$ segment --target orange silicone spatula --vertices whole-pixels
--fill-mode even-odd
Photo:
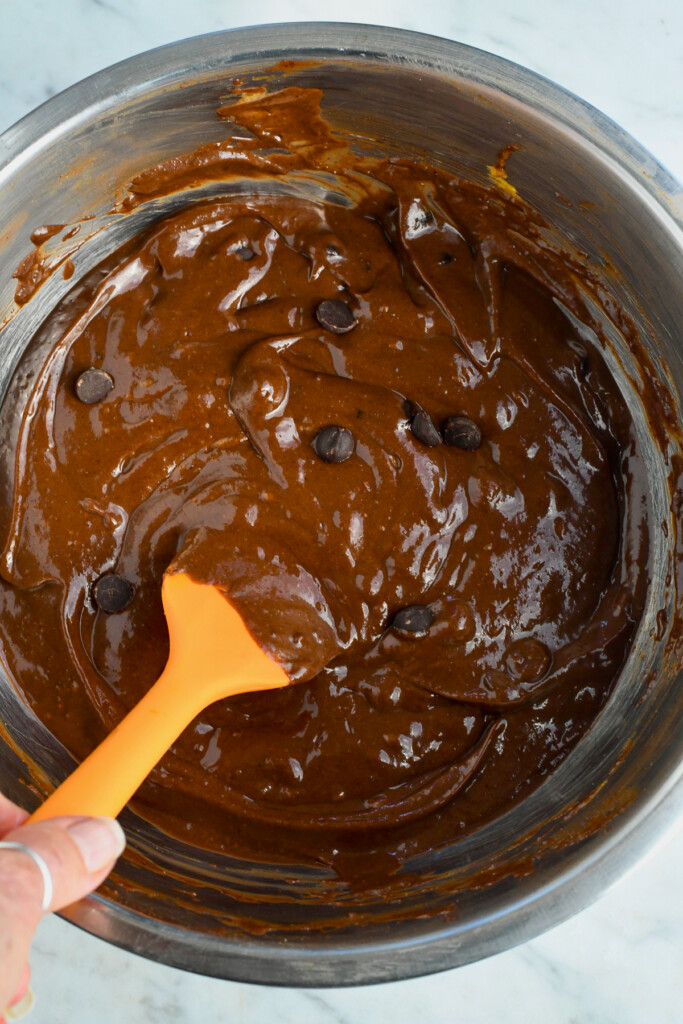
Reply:
[[[238,693],[282,687],[289,682],[287,674],[253,639],[238,612],[215,586],[196,582],[184,573],[166,574],[162,587],[162,598],[169,631],[170,649],[167,665],[157,682],[111,733],[38,809],[29,820],[36,821],[62,815],[117,816],[150,771],[193,718],[211,703]]]

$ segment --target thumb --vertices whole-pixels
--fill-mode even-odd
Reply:
[[[4,836],[4,840],[21,843],[31,848],[44,859],[52,878],[54,891],[49,910],[55,911],[81,898],[96,888],[104,879],[125,847],[125,835],[117,821],[110,818],[62,817],[21,826]],[[0,845],[0,961],[3,965],[3,977],[18,981],[27,958],[31,939],[41,916],[44,891],[41,872],[31,857],[25,851],[4,849]],[[0,1011],[12,994],[0,992]]]
[[[88,818],[68,816],[23,825],[4,836],[4,840],[22,843],[36,851],[45,861],[52,877],[54,893],[49,910],[56,911],[88,894],[103,881],[125,848],[125,835],[117,820],[110,818]],[[21,851],[3,850],[0,846],[0,878],[6,877],[9,871],[15,884],[10,885],[9,897],[23,908],[42,908],[43,888],[41,875],[31,858]]]

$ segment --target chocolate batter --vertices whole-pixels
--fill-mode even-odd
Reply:
[[[133,183],[127,209],[152,196],[238,173],[248,192],[189,205],[117,254],[73,292],[29,347],[3,408],[1,636],[7,667],[42,720],[78,759],[84,757],[140,698],[163,668],[168,648],[159,587],[168,567],[220,585],[239,608],[258,641],[286,667],[296,686],[216,703],[195,720],[137,793],[135,809],[167,831],[197,845],[267,862],[326,863],[344,871],[348,854],[374,851],[401,859],[450,841],[499,815],[530,792],[563,760],[603,707],[626,656],[643,606],[647,519],[638,446],[625,404],[587,330],[575,328],[566,311],[596,330],[580,298],[581,268],[543,240],[543,225],[520,199],[418,163],[355,156],[336,141],[316,114],[317,92],[291,89],[265,99],[257,94],[221,112],[249,132],[153,169]],[[331,195],[300,185],[323,172],[336,174]],[[298,173],[296,194],[280,194]]]

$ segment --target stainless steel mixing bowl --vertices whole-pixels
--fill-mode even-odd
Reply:
[[[510,176],[521,193],[587,261],[635,324],[678,411],[683,393],[683,193],[664,169],[632,139],[587,104],[515,64],[456,43],[391,29],[329,24],[292,24],[215,34],[174,44],[111,67],[49,101],[0,137],[0,321],[9,318],[0,338],[0,387],[4,390],[21,351],[56,300],[108,250],[184,198],[148,204],[129,217],[107,215],[123,183],[154,162],[224,136],[214,112],[235,76],[248,77],[284,58],[320,62],[270,75],[270,88],[283,81],[323,87],[325,114],[335,127],[371,149],[422,156],[463,176],[482,181],[499,148],[509,143],[521,146],[510,163]],[[532,937],[582,909],[637,860],[674,821],[683,804],[683,676],[669,637],[675,594],[675,558],[680,577],[681,525],[670,509],[666,460],[650,438],[638,367],[618,331],[611,329],[608,356],[629,400],[646,451],[653,522],[667,525],[652,532],[649,567],[653,580],[644,621],[615,692],[593,728],[568,759],[531,797],[484,829],[414,864],[401,897],[388,901],[380,894],[355,895],[322,871],[249,865],[203,854],[164,835],[126,812],[131,851],[108,890],[66,911],[67,918],[111,942],[163,962],[216,976],[268,983],[326,985],[352,984],[424,974],[481,958]],[[11,796],[30,804],[45,779],[58,780],[70,768],[70,757],[1,678],[0,717],[6,735],[0,751],[0,786]],[[28,235],[38,224],[79,222],[86,215],[93,236],[74,257],[76,275],[67,283],[58,272],[17,312],[12,303],[12,271],[29,249]],[[353,924],[358,910],[368,915],[362,929]]]

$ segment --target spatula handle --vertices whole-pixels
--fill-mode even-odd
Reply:
[[[214,702],[241,692],[282,687],[290,681],[285,670],[259,647],[238,612],[220,590],[210,584],[199,583],[182,572],[166,574],[162,588],[162,597],[169,630],[169,658],[165,670],[152,688],[113,731],[31,817],[33,821],[64,815],[95,816],[116,816],[165,752],[200,711]]]
[[[150,690],[105,739],[30,817],[29,821],[38,821],[62,815],[97,816],[117,816],[154,766],[205,704],[198,705],[186,678],[181,686],[168,667]]]

